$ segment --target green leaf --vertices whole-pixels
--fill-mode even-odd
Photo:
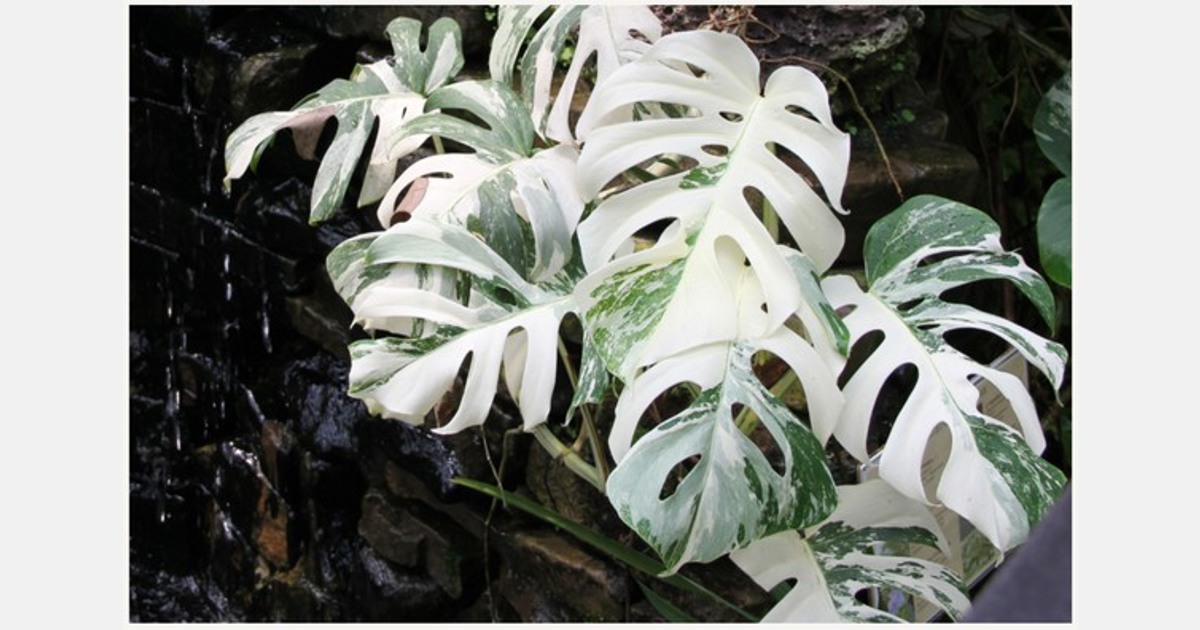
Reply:
[[[786,596],[763,618],[763,622],[895,622],[903,619],[859,601],[856,596],[866,588],[891,587],[925,599],[957,619],[970,604],[960,577],[941,564],[897,554],[914,545],[947,548],[937,523],[922,504],[898,494],[884,482],[874,480],[855,486],[839,486],[839,507],[822,523],[808,529],[804,538],[794,531],[779,533],[731,554],[731,559],[763,588],[769,590],[790,579],[796,582]]]
[[[598,404],[602,402],[610,390],[610,376],[598,351],[595,343],[591,341],[590,335],[585,335],[582,348],[579,373],[574,395],[567,413],[567,420],[573,418],[576,411],[580,406],[587,404]]]
[[[634,579],[635,582],[652,608],[660,614],[666,621],[676,623],[696,623],[697,620],[648,587],[642,581]]]
[[[798,358],[789,353],[806,345],[784,348],[786,330],[761,343],[729,345],[716,344],[661,361],[631,382],[618,403],[617,416],[610,437],[610,449],[619,463],[608,480],[607,493],[622,519],[659,553],[672,574],[687,561],[709,562],[767,535],[812,524],[829,515],[836,503],[834,486],[821,444],[781,401],[772,395],[754,375],[750,357],[761,348],[775,351],[788,361]],[[625,452],[635,424],[649,402],[670,387],[683,382],[693,382],[704,390],[687,409],[652,429]],[[736,427],[733,413],[735,406],[744,406],[756,413],[783,455],[779,473],[759,448]],[[824,383],[809,379],[810,401],[814,407],[839,404],[830,374]],[[699,458],[665,499],[659,499],[677,466]],[[799,366],[798,373],[809,377],[812,371]],[[807,360],[818,361],[810,347]]]
[[[1070,177],[1064,177],[1053,184],[1043,200],[1039,210],[1037,229],[1040,262],[1050,279],[1065,287],[1070,288],[1072,281],[1072,246],[1071,231],[1072,227],[1071,212],[1072,191]]]
[[[1071,98],[1071,73],[1069,71],[1053,85],[1043,98],[1035,114],[1033,125],[1036,141],[1043,152],[1064,175],[1071,176],[1071,135],[1072,121]]]
[[[942,503],[973,523],[997,547],[1005,551],[1024,541],[1043,508],[1061,492],[1063,477],[1036,456],[1046,446],[1036,408],[1024,384],[1012,374],[980,364],[946,344],[945,333],[962,328],[990,332],[1012,345],[1057,388],[1061,384],[1067,356],[1064,348],[1004,319],[964,305],[940,301],[939,293],[975,280],[1001,278],[1012,282],[1037,303],[1044,316],[1054,310],[1046,283],[1016,255],[1001,249],[998,228],[983,213],[961,204],[930,197],[916,197],[882,219],[869,232],[864,252],[870,289],[866,294],[850,276],[826,277],[822,286],[834,306],[853,311],[844,317],[854,343],[876,330],[884,337],[843,386],[846,403],[833,435],[860,461],[868,461],[866,438],[877,397],[891,374],[903,365],[913,365],[919,378],[900,410],[881,454],[880,476],[909,498]],[[933,497],[925,496],[923,458],[926,443],[939,426],[949,430],[952,444]],[[1007,400],[1020,428],[1011,428],[981,411],[974,376],[991,382]]]

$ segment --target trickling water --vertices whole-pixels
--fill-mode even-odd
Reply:
[[[260,330],[262,338],[263,347],[267,355],[273,353],[270,330],[269,303],[269,298],[268,293],[263,292],[261,296],[261,306],[260,310],[261,326]]]
[[[233,289],[232,284],[232,279],[230,275],[230,269],[231,259],[230,255],[227,251],[223,257],[223,270],[225,303],[229,303],[232,302]]]

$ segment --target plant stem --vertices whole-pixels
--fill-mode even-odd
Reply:
[[[440,155],[446,153],[442,142],[440,136],[434,135],[433,134],[432,139],[436,153]]]
[[[543,423],[535,427],[532,431],[533,435],[554,459],[562,461],[567,468],[603,493],[605,489],[605,483],[601,478],[597,468],[587,462],[576,452],[561,442],[552,432],[547,424]]]
[[[581,416],[581,437],[585,435],[591,449],[596,470],[599,475],[602,486],[606,481],[609,471],[603,443],[600,437],[589,409],[581,405],[578,409]],[[570,356],[560,336],[558,340],[558,351],[563,363],[573,390],[578,390],[578,376],[570,360]]]

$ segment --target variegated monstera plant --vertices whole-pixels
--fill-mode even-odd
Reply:
[[[310,220],[318,223],[338,210],[361,159],[369,160],[357,205],[377,204],[382,231],[347,239],[328,256],[328,272],[370,339],[353,342],[349,392],[376,414],[420,425],[461,376],[464,382],[456,414],[434,433],[453,433],[485,423],[501,382],[520,409],[525,430],[606,495],[623,520],[660,556],[667,572],[726,556],[766,589],[796,580],[765,620],[896,620],[857,596],[865,589],[884,587],[914,594],[957,618],[969,605],[963,580],[944,566],[887,550],[947,545],[927,506],[945,506],[973,524],[1001,552],[1019,545],[1064,488],[1065,476],[1038,456],[1045,443],[1031,396],[1018,378],[968,358],[945,341],[947,331],[969,328],[1000,336],[1058,387],[1067,361],[1063,347],[1000,317],[940,298],[945,291],[980,279],[1011,281],[1050,322],[1055,313],[1048,285],[1017,254],[1003,250],[997,225],[980,211],[942,198],[914,197],[874,225],[865,244],[865,284],[829,271],[844,246],[840,199],[848,170],[850,141],[832,122],[826,89],[816,75],[801,67],[783,67],[762,79],[757,58],[736,36],[703,30],[665,35],[653,13],[643,6],[502,6],[487,78],[463,78],[460,28],[448,18],[431,24],[421,50],[422,24],[402,17],[388,27],[395,55],[354,70],[288,111],[256,115],[234,130],[227,144],[227,184],[253,164],[277,131],[336,118],[337,132],[324,154],[314,184]],[[902,366],[915,367],[916,381],[880,451],[868,453],[867,436],[874,406],[888,376]],[[877,481],[836,486],[825,450],[831,438],[862,462],[878,458]],[[922,458],[934,431],[948,432],[952,440],[939,480],[922,481]],[[988,380],[1007,398],[1018,428],[981,412],[976,380]],[[550,418],[560,359],[575,391],[568,417]],[[689,400],[664,420],[649,411],[666,393]],[[436,150],[397,175],[399,160],[424,145]],[[611,425],[592,416],[607,396],[616,399]],[[766,356],[784,376],[766,383],[756,368]],[[866,359],[848,364],[849,349],[870,335]],[[809,180],[783,160],[784,150],[806,166]],[[560,52],[573,44],[574,59],[563,72]],[[566,426],[579,432],[574,447],[563,443]],[[369,156],[362,156],[376,124],[378,135]]]

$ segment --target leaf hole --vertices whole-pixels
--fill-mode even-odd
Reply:
[[[953,447],[953,435],[949,427],[944,423],[939,423],[930,434],[922,454],[922,474],[925,494],[931,501],[936,499],[937,489],[948,462],[948,457]]]
[[[795,587],[798,582],[798,578],[790,577],[783,580],[769,591],[769,595],[773,602],[777,603],[783,599]]]
[[[466,379],[470,373],[474,352],[470,351],[464,356],[459,368],[457,375],[449,389],[442,396],[430,411],[434,425],[438,427],[445,426],[456,414],[460,406]]]
[[[820,182],[815,173],[802,158],[783,145],[775,143],[765,143],[765,149],[772,153],[783,163],[800,176],[808,187],[824,197],[824,192]]]
[[[784,108],[786,112],[818,123],[820,124],[816,117],[808,110],[799,106],[793,104],[789,104]]]
[[[647,35],[636,29],[631,28],[627,30],[627,36],[632,39],[643,42],[647,44],[652,44],[652,43]]]
[[[728,155],[728,147],[723,145],[709,144],[701,146],[701,150],[707,154],[717,157],[724,157]]]
[[[679,487],[684,481],[695,469],[699,465],[702,460],[702,456],[698,454],[687,458],[677,463],[668,474],[660,491],[659,498],[660,501],[665,501],[675,494]]]
[[[852,344],[846,363],[837,381],[838,387],[843,388],[882,343],[885,337],[884,333],[880,330],[873,330],[864,334]]]
[[[743,121],[744,119],[743,115],[739,113],[730,111],[723,111],[719,112],[719,116],[725,120],[730,122],[739,123]]]
[[[875,452],[886,444],[900,411],[907,403],[916,385],[919,375],[916,366],[910,363],[906,363],[897,367],[885,380],[876,397],[868,427],[867,442],[868,452]]]
[[[491,132],[492,128],[488,122],[469,110],[456,108],[443,108],[440,113],[457,118],[463,121]]]
[[[786,460],[782,446],[775,438],[761,420],[747,436],[760,451],[774,472],[782,478],[786,478]]]
[[[699,117],[699,113],[692,108],[686,105],[675,103],[655,101],[637,102],[634,107],[635,120],[652,119],[665,117],[672,118]]]

